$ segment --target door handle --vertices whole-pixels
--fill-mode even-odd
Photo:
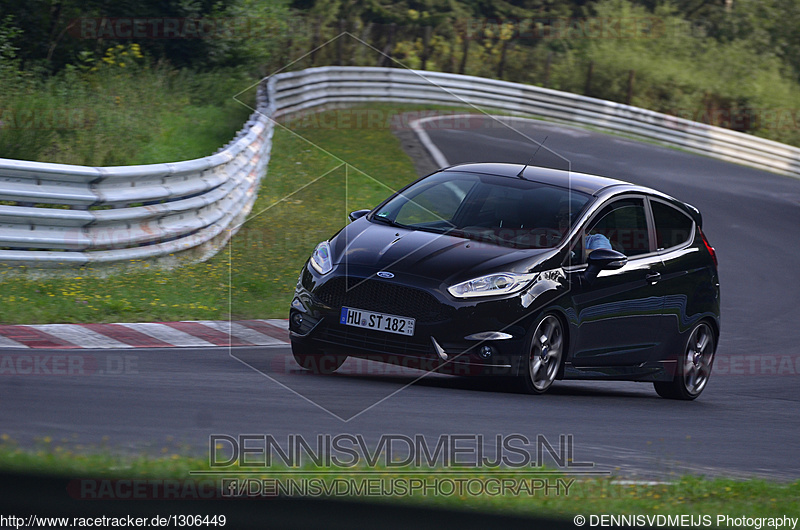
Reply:
[[[646,281],[650,282],[648,283],[654,284],[661,280],[661,274],[657,272],[653,272],[655,273],[650,273],[645,276]]]

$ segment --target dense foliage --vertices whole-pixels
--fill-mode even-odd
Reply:
[[[593,1],[515,0],[136,0],[8,0],[0,6],[0,134],[0,156],[98,164],[143,162],[116,144],[139,137],[142,144],[164,142],[170,135],[162,119],[164,108],[180,109],[188,105],[218,111],[231,103],[229,98],[261,76],[282,70],[329,64],[397,66],[456,72],[540,85],[639,106],[799,145],[800,91],[800,3],[793,0],[598,0]],[[79,109],[66,127],[41,109]],[[18,126],[30,113],[37,113],[42,127]],[[155,153],[157,159],[196,156],[188,153]],[[134,146],[128,151],[149,152]]]

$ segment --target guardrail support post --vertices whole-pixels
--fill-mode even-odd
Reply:
[[[631,105],[633,94],[634,88],[635,70],[630,70],[629,73],[627,91],[626,104]]]

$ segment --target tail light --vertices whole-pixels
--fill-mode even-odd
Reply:
[[[718,267],[718,261],[714,247],[711,246],[701,228],[698,225],[698,230],[701,236],[702,240],[712,259],[716,267]]]

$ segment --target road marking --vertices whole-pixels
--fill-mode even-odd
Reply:
[[[250,320],[246,321],[239,321],[240,324],[248,328],[267,335],[284,343],[289,343],[288,321],[275,321],[281,323],[280,327],[273,325],[270,321],[258,320]],[[283,322],[286,323],[284,329]]]
[[[38,330],[31,326],[21,325],[0,325],[0,335],[23,344],[28,348],[49,349],[69,349],[80,348],[80,346]]]
[[[172,328],[186,333],[192,336],[209,342],[218,346],[248,346],[253,345],[251,342],[242,340],[234,335],[229,333],[227,329],[223,331],[203,324],[196,321],[183,321],[179,322],[165,322],[164,324]]]
[[[30,327],[59,338],[84,348],[132,348],[132,346],[118,341],[110,337],[103,335],[92,330],[79,325],[63,324],[49,324],[47,325],[36,325]]]
[[[123,323],[122,325],[178,347],[212,347],[217,345],[184,332],[170,327],[164,324],[152,323]]]
[[[271,336],[249,328],[237,322],[211,321],[196,321],[199,323],[226,333],[230,333],[234,336],[240,339],[248,342],[254,345],[269,345],[284,344],[286,342]]]
[[[0,348],[72,349],[86,348],[111,349],[227,346],[282,346],[289,343],[288,321],[280,319],[269,320],[227,321],[191,321],[152,323],[113,323],[21,325],[0,325]]]
[[[4,336],[0,335],[0,348],[28,348],[28,346],[24,344],[11,339]]]
[[[172,347],[173,345],[129,328],[120,324],[82,324],[82,326],[91,329],[96,332],[133,347],[159,348],[162,347]]]

